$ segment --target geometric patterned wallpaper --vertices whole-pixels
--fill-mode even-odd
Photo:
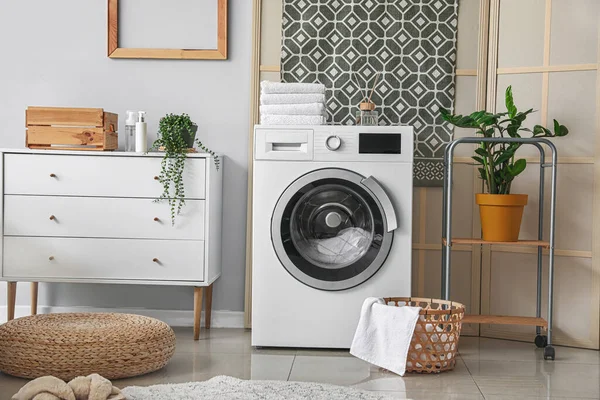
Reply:
[[[405,124],[415,126],[415,157],[414,180],[416,186],[441,186],[443,181],[443,156],[446,145],[452,138],[452,128],[442,121],[438,111],[440,107],[453,110],[455,90],[455,74],[458,14],[458,0],[283,0],[281,72],[283,82],[320,82],[326,85],[328,124],[354,124],[356,111],[363,96],[360,92],[372,87],[377,73],[381,73],[373,98],[379,112],[381,125]]]

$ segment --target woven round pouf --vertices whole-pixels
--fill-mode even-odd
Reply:
[[[109,313],[70,313],[38,315],[16,319],[0,326],[0,371],[15,376],[32,379],[42,376],[51,375],[67,381],[76,377],[97,373],[108,379],[116,379],[136,376],[155,371],[165,366],[173,355],[175,348],[175,335],[172,329],[165,323],[155,319],[137,315]]]

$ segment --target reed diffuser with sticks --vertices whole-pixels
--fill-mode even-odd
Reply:
[[[380,73],[377,73],[374,82],[369,95],[368,90],[365,90],[363,98],[359,104],[359,108],[356,113],[356,125],[369,126],[378,126],[378,112],[374,110],[376,106],[372,100],[373,93],[378,82]],[[362,89],[360,94],[363,94]]]

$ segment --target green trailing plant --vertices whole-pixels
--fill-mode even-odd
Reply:
[[[491,113],[484,111],[477,111],[467,116],[455,115],[444,109],[439,109],[444,120],[457,127],[475,129],[477,134],[487,138],[500,137],[520,138],[523,133],[530,137],[557,137],[566,136],[569,132],[567,127],[554,120],[553,132],[541,125],[536,125],[531,129],[522,126],[528,115],[534,112],[534,110],[518,111],[513,99],[512,88],[510,85],[506,90],[505,95],[506,112],[498,113]],[[471,158],[480,166],[478,169],[480,177],[484,182],[488,193],[493,194],[510,194],[511,186],[514,179],[526,169],[526,159],[515,159],[515,154],[523,143],[490,143],[482,142],[475,151],[476,155]]]
[[[159,126],[158,137],[151,146],[150,151],[156,151],[160,150],[165,152],[164,156],[161,162],[161,169],[158,179],[163,187],[163,192],[155,201],[167,201],[170,207],[171,217],[171,221],[174,226],[176,215],[178,215],[185,204],[185,189],[183,179],[183,174],[188,151],[191,140],[186,141],[186,139],[193,138],[197,130],[197,125],[190,119],[189,115],[185,114],[177,115],[171,113],[160,119]],[[212,155],[217,170],[219,170],[220,160],[216,154],[205,146],[200,140],[196,139],[192,141],[203,151]]]

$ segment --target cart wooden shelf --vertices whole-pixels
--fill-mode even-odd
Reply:
[[[520,240],[516,242],[489,241],[481,239],[475,238],[453,238],[451,241],[450,246],[457,244],[457,245],[462,244],[489,245],[501,245],[518,246],[541,247],[545,249],[549,249],[551,244],[547,241],[537,240]],[[444,238],[442,241],[443,246],[447,246],[447,240]]]
[[[480,324],[505,325],[511,325],[534,326],[547,329],[548,325],[547,321],[545,319],[536,317],[509,316],[489,315],[465,315],[462,321],[463,323]]]
[[[537,247],[537,294],[536,317],[485,315],[464,315],[463,323],[492,324],[536,326],[536,336],[534,342],[536,346],[544,348],[544,359],[555,360],[555,350],[552,345],[553,296],[554,274],[554,258],[556,199],[556,186],[557,152],[555,147],[549,140],[542,138],[496,138],[470,137],[453,140],[446,148],[444,159],[444,173],[442,227],[442,298],[446,300],[450,299],[451,265],[451,250],[453,245],[489,245]],[[522,240],[515,242],[499,242],[487,241],[477,238],[452,238],[452,180],[454,149],[461,144],[478,144],[483,142],[494,143],[517,143],[533,145],[539,150],[540,155],[538,235],[537,240]],[[549,232],[549,241],[544,241],[544,219],[545,171],[546,167],[551,169],[551,188]],[[548,311],[547,320],[541,317],[542,299],[542,284],[543,258],[544,250],[548,250]],[[552,153],[550,163],[546,162],[544,144]],[[541,330],[546,330],[545,336]]]

